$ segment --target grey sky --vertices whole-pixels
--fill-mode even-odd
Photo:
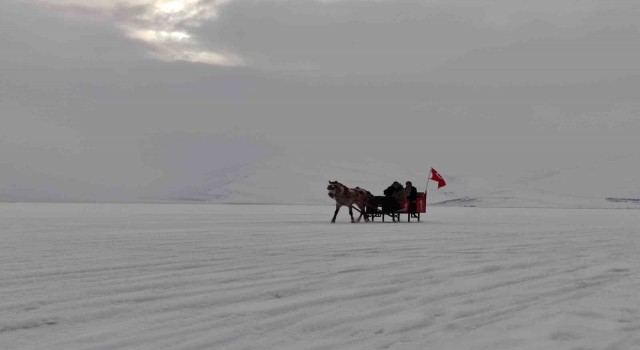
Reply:
[[[390,159],[405,167],[417,166],[404,150],[411,150],[427,164],[441,164],[453,175],[479,172],[511,174],[507,168],[544,169],[633,154],[640,128],[638,89],[640,85],[640,2],[619,0],[469,1],[283,1],[136,0],[132,1],[8,0],[0,7],[0,165],[0,198],[23,199],[112,200],[161,197],[207,179],[219,169],[253,162],[284,152],[322,159],[355,159],[374,148],[380,160]]]

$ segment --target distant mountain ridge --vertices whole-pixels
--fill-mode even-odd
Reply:
[[[605,160],[582,167],[549,170],[514,178],[510,183],[494,183],[479,176],[466,176],[450,172],[445,168],[439,170],[447,181],[447,186],[438,190],[434,181],[428,185],[428,201],[429,205],[449,206],[565,208],[640,208],[640,180],[624,174],[632,174],[631,169],[636,166],[631,159],[623,158],[616,160]],[[213,175],[212,182],[191,190],[180,198],[222,203],[289,204],[306,204],[333,205],[332,201],[326,194],[327,180],[337,180],[350,187],[360,186],[376,194],[382,194],[383,189],[393,182],[411,180],[420,192],[425,189],[428,170],[426,165],[422,171],[405,169],[391,162],[371,159],[360,161],[341,161],[302,159],[282,155],[251,165],[221,171]],[[610,174],[608,186],[601,186],[605,170]],[[603,170],[597,170],[600,165]]]
[[[425,190],[430,167],[434,166],[445,178],[447,186],[438,190],[435,181],[428,184],[428,205],[440,206],[490,207],[573,208],[640,208],[640,180],[639,173],[640,155],[633,154],[595,160],[567,162],[563,167],[551,166],[528,169],[506,161],[498,167],[494,164],[480,169],[477,163],[471,164],[472,159],[433,163],[420,159],[425,156],[417,153],[403,163],[389,155],[383,156],[376,153],[366,156],[338,153],[299,153],[289,151],[250,162],[239,162],[193,178],[203,179],[172,187],[164,192],[120,201],[129,202],[199,202],[241,204],[288,204],[333,205],[333,201],[327,195],[326,188],[329,180],[337,180],[350,187],[362,187],[379,196],[394,181],[404,182],[410,179],[420,192]],[[118,197],[97,200],[89,195],[81,197],[23,186],[0,191],[0,201],[18,202],[23,201],[71,202],[118,201]],[[125,191],[113,185],[114,192]]]

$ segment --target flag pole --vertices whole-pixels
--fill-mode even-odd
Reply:
[[[431,175],[431,171],[430,171],[427,177],[425,190],[424,199],[424,209],[426,213],[427,202],[428,198],[428,192],[427,194],[428,188],[428,186]],[[433,169],[432,167],[431,169]]]
[[[428,186],[429,181],[430,177],[431,174],[429,172],[426,182],[425,194],[427,194]],[[431,169],[433,169],[432,167]]]

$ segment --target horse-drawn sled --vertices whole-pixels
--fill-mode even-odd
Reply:
[[[401,209],[396,211],[385,211],[383,207],[379,206],[375,208],[366,206],[364,216],[374,222],[376,218],[381,218],[382,222],[385,222],[385,216],[390,216],[393,222],[399,222],[401,218],[401,215],[406,215],[408,223],[413,218],[420,222],[420,213],[426,213],[426,199],[427,197],[426,192],[417,192],[415,203],[411,203],[408,199],[404,199],[401,204]]]
[[[350,188],[337,181],[329,181],[327,188],[329,197],[335,200],[336,204],[336,208],[331,222],[335,223],[336,217],[339,211],[342,206],[348,206],[352,223],[359,222],[364,216],[365,222],[374,222],[376,218],[380,218],[384,222],[386,216],[389,216],[393,222],[399,222],[402,215],[406,215],[408,223],[413,218],[420,222],[420,214],[426,213],[427,201],[427,189],[423,192],[419,192],[412,186],[411,182],[407,181],[407,187],[403,188],[398,182],[395,182],[384,191],[384,196],[375,196],[368,191],[360,187]],[[427,181],[427,187],[429,179],[438,182],[438,188],[445,186],[446,183],[440,174],[432,168],[431,171],[431,176]],[[359,217],[356,220],[353,215],[354,209],[360,213]]]

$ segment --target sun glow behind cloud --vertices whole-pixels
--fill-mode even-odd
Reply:
[[[175,13],[177,13],[185,9],[186,6],[184,1],[179,0],[175,0],[173,1],[167,1],[161,2],[156,4],[156,8],[161,12],[170,14]]]
[[[129,34],[130,37],[143,41],[151,43],[181,42],[187,42],[191,40],[191,36],[187,33],[178,31],[170,32],[165,31],[145,30],[132,30]]]
[[[122,30],[125,35],[132,39],[146,44],[151,49],[151,53],[156,59],[171,61],[185,61],[224,66],[236,66],[244,64],[243,60],[234,54],[214,51],[204,46],[189,32],[189,28],[197,27],[206,21],[214,20],[217,16],[219,8],[232,0],[136,0],[123,2],[103,0],[99,0],[88,2],[84,0],[33,0],[34,2],[48,5],[63,12],[71,11],[75,9],[86,9],[97,12],[114,21],[115,25]]]

